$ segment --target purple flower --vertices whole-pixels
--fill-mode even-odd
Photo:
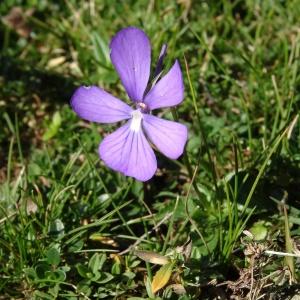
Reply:
[[[71,105],[74,111],[82,118],[89,121],[101,123],[111,123],[125,120],[129,120],[113,133],[105,137],[99,147],[99,155],[106,165],[115,170],[141,181],[146,181],[153,177],[157,168],[157,161],[153,151],[148,141],[155,145],[158,150],[169,158],[176,159],[182,154],[187,140],[187,127],[176,122],[165,120],[152,115],[151,111],[160,108],[174,106],[182,102],[184,94],[184,88],[181,70],[177,59],[169,71],[151,88],[147,89],[150,74],[151,52],[151,47],[149,39],[143,31],[133,27],[129,27],[118,32],[112,40],[110,46],[111,51],[110,55],[113,64],[120,77],[129,97],[133,101],[135,109],[105,91],[95,86],[87,87],[79,87],[72,96]],[[160,73],[162,60],[165,54],[165,45],[161,53],[155,73]]]

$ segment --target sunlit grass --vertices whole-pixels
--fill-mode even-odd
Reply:
[[[53,299],[166,299],[209,299],[233,295],[240,298],[257,299],[264,294],[274,294],[279,300],[297,295],[296,286],[299,275],[300,174],[299,87],[299,59],[300,39],[298,27],[300,8],[298,1],[159,1],[67,1],[60,3],[53,1],[30,1],[18,10],[25,22],[17,24],[3,19],[0,25],[0,143],[1,147],[0,160],[0,293],[4,298]],[[91,124],[78,119],[69,107],[70,97],[77,85],[88,84],[99,85],[128,102],[127,96],[110,62],[108,45],[111,38],[117,31],[126,26],[137,26],[147,33],[152,43],[153,67],[163,43],[168,43],[167,70],[175,58],[179,58],[185,81],[185,100],[177,109],[158,112],[168,119],[178,119],[189,127],[189,140],[184,156],[177,161],[171,161],[158,154],[159,171],[152,180],[144,184],[111,171],[99,159],[97,152],[99,142],[113,127]],[[18,6],[17,1],[7,0],[0,3],[1,16],[11,15],[11,8]],[[142,250],[152,258],[145,261],[135,254],[134,249]],[[158,277],[163,284],[154,284],[158,291],[153,293],[153,279]],[[169,261],[163,267],[156,261]]]

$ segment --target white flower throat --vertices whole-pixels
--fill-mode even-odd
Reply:
[[[131,120],[130,129],[136,132],[140,130],[141,124],[142,118],[143,120],[143,115],[140,110],[134,110],[131,114],[132,118]]]

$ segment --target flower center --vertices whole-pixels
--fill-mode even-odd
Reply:
[[[138,109],[142,112],[147,113],[149,113],[149,109],[148,107],[145,103],[141,102],[137,102],[136,105]]]
[[[131,114],[132,118],[131,120],[130,129],[136,132],[140,130],[141,124],[142,118],[143,120],[143,115],[140,110],[134,110]]]

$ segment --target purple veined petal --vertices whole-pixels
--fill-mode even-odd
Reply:
[[[142,129],[138,130],[132,130],[131,127],[131,120],[111,134],[104,138],[99,147],[99,152],[100,158],[104,161],[107,166],[116,171],[123,173],[124,175],[133,177],[140,181],[146,181],[153,177],[157,168],[157,161],[154,152],[146,139]]]
[[[71,99],[71,104],[72,108],[77,114],[81,118],[92,122],[105,123],[112,123],[131,118],[132,109],[130,106],[101,89],[95,86],[87,87],[82,86],[77,89],[73,95]]]
[[[173,159],[177,159],[183,153],[185,145],[187,140],[188,134],[187,127],[179,123],[162,119],[148,114],[144,114],[143,119],[143,128],[146,134],[149,139],[158,149],[162,153],[169,158]]]
[[[111,51],[110,55],[113,64],[120,77],[123,84],[131,100],[136,101],[142,101],[144,92],[148,82],[150,73],[151,55],[151,47],[150,42],[146,34],[140,29],[132,27],[128,27],[118,32],[113,38],[110,44]]]
[[[159,108],[166,107],[174,106],[182,102],[184,95],[184,87],[181,69],[177,59],[174,64],[167,74],[160,79],[149,92],[145,97],[144,102],[151,110]]]

